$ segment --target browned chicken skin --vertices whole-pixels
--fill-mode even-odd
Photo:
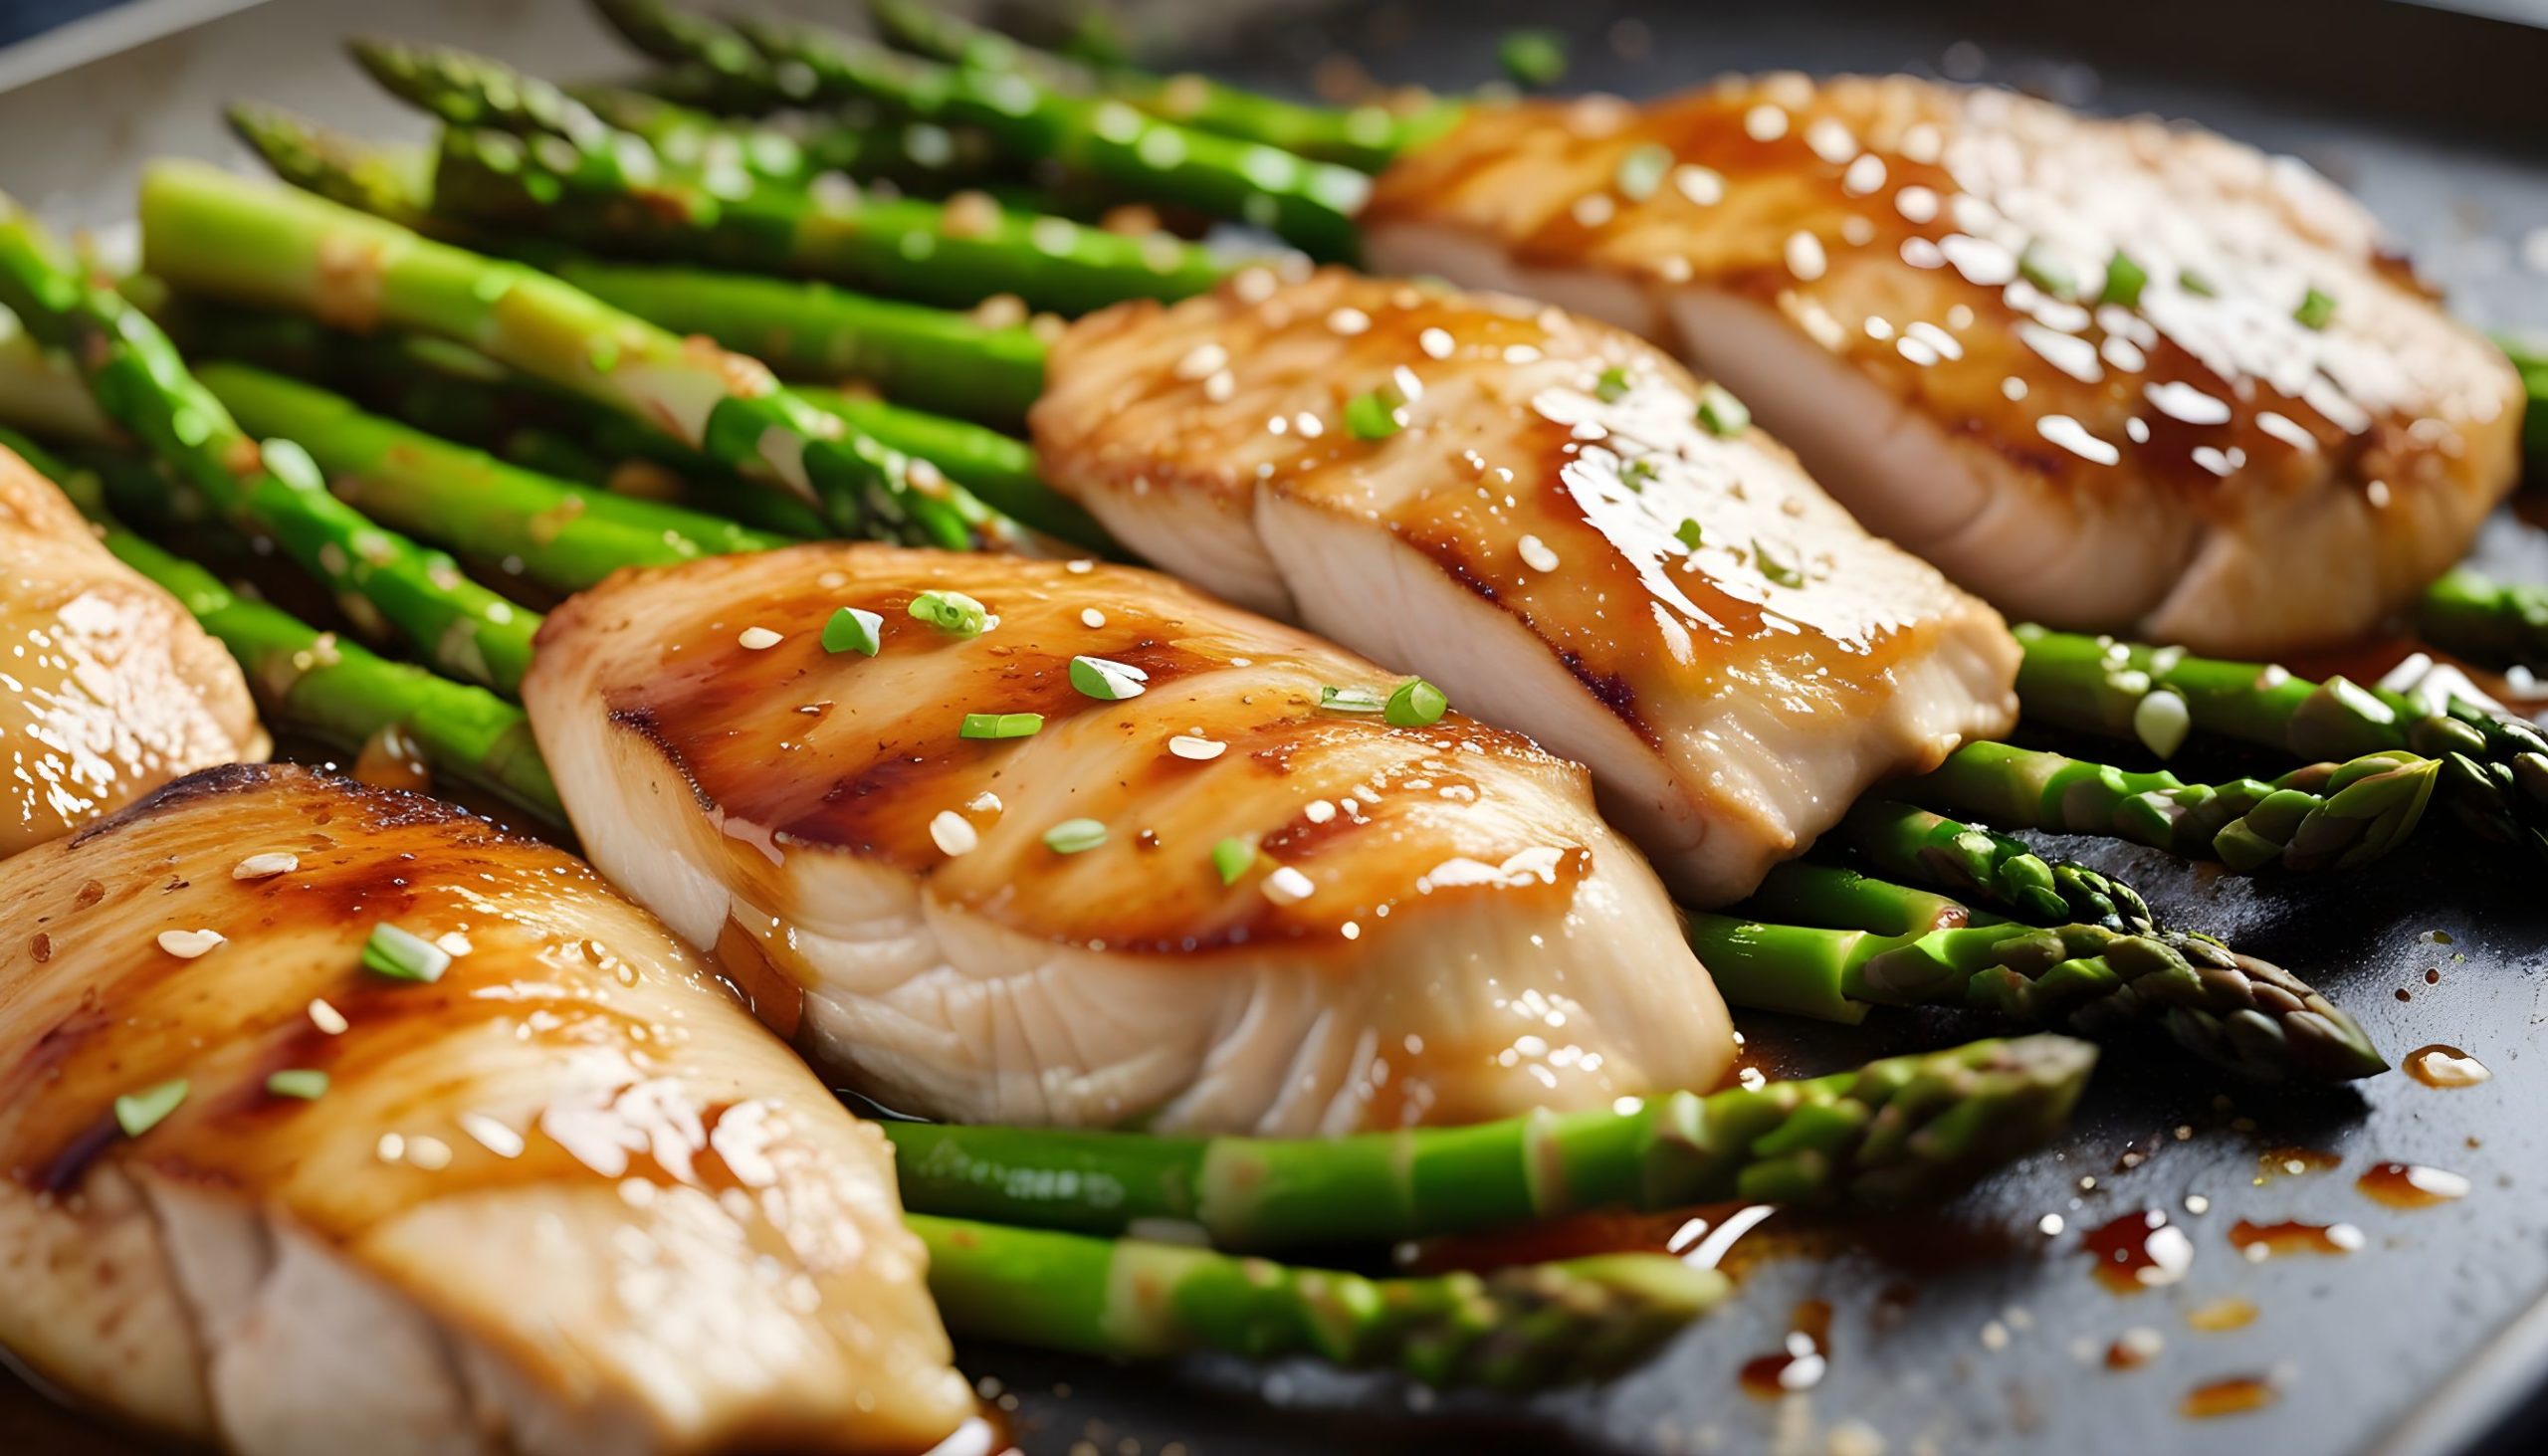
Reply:
[[[1932,766],[1963,738],[2009,728],[2017,648],[1998,616],[1924,563],[1863,531],[1763,432],[1747,428],[1680,366],[1637,338],[1542,305],[1326,271],[1294,285],[1255,275],[1175,308],[1131,304],[1081,320],[1058,342],[1032,424],[1045,474],[1145,555],[1212,591],[1304,624],[1377,659],[1423,673],[1466,709],[1592,766],[1607,811],[1686,897],[1712,905],[1747,895],[1773,862],[1800,851],[1875,779]]]
[[[1320,707],[1323,686],[1390,692],[1394,677],[1330,645],[1132,568],[835,543],[619,574],[550,615],[524,695],[545,755],[594,862],[695,944],[714,945],[818,1065],[908,1110],[965,1120],[1307,1132],[1481,1118],[1713,1083],[1731,1059],[1731,1028],[1648,867],[1593,814],[1582,769],[1456,713],[1419,728]],[[987,613],[978,636],[953,634],[911,615],[925,592],[963,592]],[[1137,673],[1138,696],[1102,701],[1073,684],[1072,661],[1085,656]],[[825,626],[846,608],[876,615],[877,653],[824,647]],[[963,736],[966,715],[1032,715],[1041,729],[1008,739]]]
[[[270,746],[235,661],[170,596],[112,557],[62,493],[4,448],[0,448],[0,858],[114,810],[161,783],[201,766],[265,758]]]
[[[231,766],[183,779],[115,817],[0,865],[0,1345],[54,1381],[145,1425],[253,1453],[504,1453],[918,1450],[962,1422],[970,1404],[923,1283],[925,1253],[900,1223],[889,1150],[751,1019],[697,958],[575,861],[421,796],[365,789],[299,768]],[[386,923],[450,952],[439,980],[403,980],[365,966],[366,936]],[[117,1103],[183,1079],[185,1095],[162,1120],[130,1136]],[[276,1089],[286,1070],[327,1078],[315,1099]]]
[[[1484,108],[1383,175],[1364,216],[1373,263],[1540,296],[1645,333],[1736,390],[1845,507],[2014,615],[2249,656],[2341,640],[2365,631],[2458,557],[2515,476],[2522,389],[2498,350],[2446,316],[2353,201],[2298,163],[2156,120],[2098,121],[2012,95],[1893,77],[1813,81],[1786,74],[1728,82],[1638,107],[1609,98]]]

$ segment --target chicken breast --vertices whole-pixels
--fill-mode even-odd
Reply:
[[[961,1121],[1308,1134],[1608,1105],[1615,1097],[1715,1083],[1734,1046],[1725,1012],[1650,869],[1595,816],[1583,771],[1516,735],[1452,715],[1418,728],[1320,706],[1326,688],[1390,695],[1397,680],[1369,662],[1139,569],[828,542],[617,575],[548,617],[524,699],[578,832],[598,867],[695,944],[711,945],[820,1069],[897,1108]],[[951,631],[914,614],[973,613]]]
[[[173,598],[110,555],[89,524],[56,488],[5,448],[0,448],[0,858],[110,812],[171,778],[207,765],[264,758],[271,749],[236,663]]]
[[[2345,640],[2371,628],[2466,551],[2479,521],[2515,481],[2522,389],[2499,350],[2446,315],[2359,205],[2300,163],[2156,119],[2098,120],[2012,94],[1891,77],[1811,81],[1788,74],[1731,81],[1639,107],[1611,99],[1485,108],[1381,177],[1365,217],[1373,262],[1547,299],[1640,331],[1730,387],[1857,517],[2017,617],[2247,656]]]
[[[2009,728],[2017,650],[1998,615],[1917,559],[1866,533],[1730,401],[1636,338],[1543,306],[1329,272],[1287,287],[1257,275],[1178,307],[1129,306],[1081,320],[1057,344],[1032,426],[1045,474],[1144,555],[1201,585],[1427,676],[1465,709],[1592,765],[1608,816],[1642,845],[1679,894],[1710,905],[1747,895],[1771,864],[1802,849],[1877,778],[1931,767],[1963,738]]]
[[[0,864],[0,1346],[67,1390],[164,1433],[277,1456],[919,1450],[968,1418],[970,1402],[924,1285],[925,1251],[901,1225],[889,1149],[752,1020],[701,961],[574,860],[420,796],[367,789],[297,768],[237,765],[183,778],[108,820]],[[365,958],[375,927],[391,927],[449,954],[440,979],[395,978]]]

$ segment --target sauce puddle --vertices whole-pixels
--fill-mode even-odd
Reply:
[[[2389,1207],[2401,1209],[2427,1208],[2464,1197],[2472,1187],[2465,1175],[2437,1167],[2399,1162],[2382,1162],[2359,1176],[2356,1186],[2366,1196]]]
[[[2476,1086],[2491,1080],[2492,1072],[2475,1058],[2453,1046],[2436,1043],[2423,1046],[2408,1054],[2402,1068],[2416,1081],[2431,1088],[2458,1089]]]
[[[2360,1250],[2366,1242],[2360,1229],[2350,1224],[2340,1223],[2324,1225],[2293,1221],[2260,1224],[2241,1218],[2230,1227],[2230,1240],[2249,1262],[2260,1262],[2273,1257],[2296,1254],[2343,1255]]]
[[[2164,1211],[2149,1209],[2123,1215],[2086,1233],[2081,1246],[2095,1258],[2094,1277],[2111,1292],[2134,1295],[2145,1289],[2175,1284],[2184,1278],[2193,1261],[2194,1247],[2184,1230],[2170,1223]]]
[[[2190,1419],[2208,1419],[2254,1411],[2272,1403],[2278,1397],[2275,1388],[2264,1377],[2244,1375],[2224,1378],[2197,1386],[2186,1395],[2180,1405],[2180,1413]]]
[[[1828,1335],[1832,1314],[1831,1304],[1818,1298],[1799,1302],[1791,1316],[1790,1328],[1780,1352],[1751,1358],[1741,1368],[1737,1380],[1746,1394],[1758,1399],[1772,1400],[1813,1388],[1827,1371]]]

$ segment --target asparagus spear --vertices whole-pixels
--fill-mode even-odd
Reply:
[[[1694,917],[1691,939],[1723,992],[1734,1003],[1854,1022],[1872,1005],[1958,1004],[2100,1037],[2158,1025],[2187,1050],[2250,1081],[2351,1080],[2383,1072],[2388,1065],[2358,1023],[2280,966],[2235,952],[2210,936],[2164,930],[2124,934],[2085,924],[2038,928],[2006,923],[1974,924],[1939,906],[1931,893],[1829,867],[1792,862],[1775,869],[1754,903],[1767,913],[1804,913],[1841,930],[1810,930],[1714,915]]]
[[[85,514],[105,527],[103,540],[117,557],[171,593],[238,660],[267,720],[350,751],[393,724],[409,730],[437,777],[471,784],[558,826],[566,822],[555,789],[522,711],[485,690],[448,681],[416,665],[387,661],[330,633],[320,633],[271,605],[239,596],[204,569],[117,525],[107,517],[97,476],[72,467],[20,436],[0,431],[0,440],[61,486]]]
[[[786,543],[782,538],[679,508],[575,487],[502,463],[486,455],[363,412],[342,397],[247,365],[212,362],[198,372],[203,384],[251,431],[290,438],[308,450],[337,495],[395,527],[488,557],[517,561],[528,578],[567,593],[590,587],[622,565],[669,565],[707,555],[767,549]]]
[[[2193,657],[2180,649],[2131,644],[2026,626],[2017,631],[2025,650],[2017,684],[2027,717],[2082,730],[2127,735],[2157,708],[2178,724],[2273,747],[2304,759],[2329,759],[2387,750],[2414,752],[2441,761],[2438,792],[2463,827],[2489,842],[2520,844],[2548,858],[2548,737],[2535,725],[2490,706],[2455,697],[2438,711],[2403,693],[2358,685],[2342,677],[2312,682],[2272,665]]]
[[[581,101],[551,83],[458,48],[421,46],[380,38],[354,38],[345,42],[352,57],[389,93],[427,110],[449,125],[463,128],[494,127],[526,134],[554,134],[583,147],[607,144],[616,130]]]
[[[922,196],[942,196],[966,188],[980,188],[1023,205],[1028,192],[1017,185],[1018,169],[1004,160],[984,133],[924,122],[857,121],[829,115],[795,128],[736,121],[656,96],[621,88],[575,87],[567,91],[610,126],[643,137],[667,163],[695,172],[743,171],[769,182],[801,186],[830,171],[861,180],[883,179]],[[1050,198],[1038,210],[1069,209],[1070,200]]]
[[[527,666],[538,616],[464,578],[451,558],[381,528],[330,496],[306,451],[286,440],[258,444],[187,371],[165,334],[112,288],[82,278],[22,211],[0,197],[0,302],[14,310],[31,332],[75,359],[104,412],[177,471],[240,528],[271,533],[290,555],[344,598],[357,621],[384,615],[445,672],[511,694]]]
[[[775,67],[739,31],[714,18],[678,8],[662,0],[594,0],[594,8],[612,28],[644,55],[683,69],[685,87],[724,109],[740,112],[752,112],[805,104],[815,99],[814,78],[800,68]]]
[[[1852,807],[1834,838],[1882,873],[1945,886],[2015,918],[2040,925],[2084,923],[2119,932],[2147,933],[2154,926],[2148,905],[2134,888],[2087,866],[2068,861],[2047,862],[2019,841],[1978,824],[1957,821],[1902,803],[1868,797]]]
[[[431,215],[430,156],[425,151],[362,143],[284,109],[257,102],[240,102],[225,108],[230,126],[285,182],[327,199],[424,232],[449,233],[449,225]]]
[[[2188,784],[2166,770],[2136,772],[1993,741],[1959,747],[1937,770],[1896,786],[1903,797],[1924,807],[2015,827],[2116,836],[2191,858],[2215,858],[2242,874],[2276,864],[2292,870],[2352,869],[2377,859],[2403,843],[2422,816],[2441,766],[2438,761],[2395,749],[2364,754],[2341,763],[2312,763],[2269,782],[2244,777],[2218,785]]]
[[[1462,1128],[1422,1129],[1331,1139],[1174,1138],[1126,1133],[888,1124],[907,1208],[1109,1235],[1155,1220],[1198,1223],[1216,1247],[1239,1249],[1391,1242],[1604,1207],[1660,1209],[1713,1200],[1881,1202],[1935,1196],[2049,1138],[2064,1122],[2096,1058],[2093,1047],[2063,1037],[2035,1036],[1873,1062],[1852,1073],[1704,1094],[1678,1092],[1630,1110],[1547,1113]]]
[[[993,75],[921,63],[846,34],[806,25],[745,21],[739,28],[776,68],[801,67],[813,77],[818,95],[831,100],[871,99],[914,117],[981,128],[1017,158],[1054,161],[1069,175],[1091,177],[1136,196],[1178,202],[1206,214],[1262,226],[1318,258],[1350,262],[1360,254],[1355,216],[1369,195],[1371,181],[1363,172],[1148,116],[1121,102],[1062,95],[1015,73]]]
[[[1616,1254],[1469,1274],[1376,1280],[1345,1272],[1305,1269],[1184,1246],[906,1215],[929,1249],[929,1285],[952,1334],[1118,1358],[1153,1358],[1213,1350],[1259,1359],[1309,1353],[1348,1367],[1392,1368],[1426,1384],[1522,1390],[1614,1374],[1727,1296],[1726,1277],[1660,1254]]]
[[[699,339],[684,340],[529,267],[486,258],[313,196],[256,188],[207,166],[172,162],[155,165],[144,178],[141,207],[144,248],[151,271],[183,290],[302,313],[365,330],[386,325],[454,339],[548,383],[610,408],[754,479],[793,491],[845,531],[893,528],[938,545],[965,549],[983,536],[1004,539],[1001,526],[960,489],[915,490],[905,459],[781,387],[761,364]]]
[[[2424,636],[2438,647],[2466,656],[2499,663],[2548,666],[2548,587],[2500,582],[2464,565],[2449,571],[2428,589],[2417,607],[2417,623]]]
[[[819,278],[933,303],[964,307],[996,294],[1015,294],[1033,306],[1078,313],[1130,298],[1180,299],[1209,289],[1228,271],[1205,250],[1164,234],[1132,239],[1055,217],[1011,214],[982,194],[946,203],[861,195],[855,187],[801,189],[754,185],[745,177],[715,190],[664,167],[642,143],[583,149],[554,136],[527,141],[508,132],[446,130],[435,166],[433,193],[436,212],[497,233],[523,233],[614,253]]]
[[[1456,104],[1436,101],[1401,112],[1379,104],[1344,108],[1305,104],[1229,87],[1192,74],[1165,78],[1120,66],[1101,69],[1027,46],[920,0],[869,0],[869,10],[886,39],[913,52],[985,74],[1017,74],[1059,95],[1109,97],[1150,114],[1201,130],[1371,172],[1380,171],[1406,150],[1441,133],[1460,112]]]
[[[8,310],[0,307],[0,422],[11,422],[58,437],[97,443],[117,439],[120,430],[102,410],[74,367],[49,351]]]

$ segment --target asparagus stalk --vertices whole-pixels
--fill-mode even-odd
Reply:
[[[2243,874],[2274,865],[2297,871],[2358,868],[2392,851],[2412,833],[2431,797],[2440,762],[2399,750],[2368,753],[2345,761],[2310,764],[2269,782],[2244,777],[2218,785],[2188,784],[2166,770],[2136,772],[1993,741],[1959,747],[1937,770],[1896,786],[1903,797],[1924,807],[2015,827],[2060,832],[2112,835],[2190,858],[2213,858]]]
[[[2399,749],[2440,760],[2439,793],[2465,829],[2491,842],[2520,844],[2548,858],[2548,735],[2527,721],[2458,697],[2437,710],[2407,695],[2334,677],[2321,682],[2296,677],[2278,666],[2195,657],[2180,649],[2123,643],[2025,626],[2017,632],[2025,650],[2017,684],[2026,717],[2086,731],[2124,735],[2155,715],[2186,726],[2286,751],[2303,759],[2329,759]]]
[[[1116,1358],[1155,1358],[1214,1350],[1258,1359],[1309,1353],[1348,1367],[1395,1369],[1425,1384],[1523,1390],[1615,1374],[1727,1296],[1725,1276],[1660,1254],[1611,1254],[1473,1274],[1376,1280],[1345,1272],[1305,1269],[1183,1246],[907,1214],[929,1251],[929,1285],[952,1334]]]
[[[623,565],[670,565],[708,555],[768,549],[786,543],[783,538],[680,508],[574,487],[364,412],[340,396],[246,365],[214,362],[198,371],[202,382],[249,430],[291,438],[310,452],[337,495],[398,529],[494,558],[517,563],[528,578],[562,592],[582,591]]]
[[[1017,73],[994,75],[919,62],[852,36],[812,26],[746,21],[739,28],[775,68],[800,67],[812,76],[818,96],[835,100],[870,99],[913,117],[981,128],[1016,158],[1056,162],[1066,174],[1094,178],[1113,189],[1187,205],[1203,213],[1263,227],[1320,259],[1351,262],[1360,254],[1355,216],[1370,194],[1370,179],[1362,172],[1146,115],[1123,103],[1057,93]]]
[[[2426,638],[2443,650],[2493,662],[2548,666],[2548,587],[2500,582],[2463,565],[2450,571],[2427,589],[2417,608],[2417,625]]]
[[[485,690],[449,681],[415,665],[388,661],[330,633],[318,632],[276,607],[235,594],[210,572],[117,525],[107,517],[96,475],[72,468],[22,437],[0,431],[0,440],[53,480],[104,529],[103,539],[112,553],[174,596],[238,660],[268,722],[311,735],[342,750],[353,750],[387,726],[407,728],[438,778],[468,783],[561,827],[566,817],[522,711]]]
[[[1016,521],[1059,539],[1121,560],[1129,554],[1084,508],[1041,481],[1032,447],[1022,440],[965,421],[947,418],[875,398],[807,385],[798,390],[808,401],[913,458],[916,471],[925,462]]]
[[[0,197],[0,302],[15,311],[31,332],[75,359],[105,413],[167,463],[240,528],[272,534],[292,557],[345,599],[357,621],[383,615],[445,672],[511,694],[528,664],[538,616],[464,578],[451,558],[379,527],[329,495],[306,452],[288,440],[270,440],[261,447],[189,373],[163,332],[113,289],[81,277],[23,212]]]
[[[198,164],[170,162],[151,167],[142,186],[143,245],[151,270],[181,290],[293,312],[365,330],[386,325],[459,341],[550,385],[599,403],[753,479],[794,492],[846,532],[892,531],[955,549],[1006,538],[1001,523],[959,489],[922,490],[909,481],[907,460],[779,385],[762,364],[700,339],[683,339],[533,269],[477,255],[311,195],[260,189]]]
[[[673,6],[665,0],[594,0],[594,8],[606,22],[643,55],[682,69],[684,89],[726,110],[746,113],[806,104],[815,99],[814,78],[803,70],[775,67],[739,31],[719,20]]]
[[[2299,978],[2270,962],[2235,952],[2211,936],[2156,929],[2130,935],[2084,924],[2039,928],[1993,922],[1939,907],[1930,893],[1817,864],[1788,863],[1775,869],[1754,903],[1766,913],[1805,915],[1840,930],[1810,930],[1711,915],[1694,918],[1692,939],[1729,1001],[1854,1023],[1873,1005],[1958,1004],[2100,1037],[2156,1025],[2189,1051],[2243,1078],[2260,1082],[2353,1080],[2385,1071],[2386,1061],[2356,1022]]]
[[[1107,1235],[1159,1220],[1198,1224],[1217,1248],[1246,1249],[1400,1241],[1610,1206],[1658,1210],[1711,1200],[1883,1202],[1935,1196],[2049,1138],[2064,1122],[2095,1060],[2094,1048],[2063,1037],[2031,1036],[1874,1062],[1852,1073],[1704,1094],[1678,1092],[1630,1110],[1549,1113],[1462,1128],[1422,1129],[1331,1139],[1174,1138],[1126,1133],[888,1124],[907,1208]]]
[[[2119,932],[2147,933],[2155,924],[2146,901],[2130,886],[2089,867],[2069,861],[2047,862],[2021,842],[1978,824],[1957,821],[1902,803],[1868,797],[1852,807],[1834,838],[1882,873],[1942,886],[2018,920],[2040,925],[2084,923]]]
[[[870,0],[869,8],[881,33],[891,42],[919,54],[987,75],[1016,74],[1058,95],[1107,97],[1167,121],[1376,173],[1412,147],[1441,133],[1460,112],[1456,104],[1437,101],[1403,111],[1376,104],[1345,108],[1304,104],[1226,86],[1192,74],[1163,77],[1120,66],[1101,68],[1029,47],[920,0]]]
[[[420,231],[448,234],[451,226],[431,215],[431,155],[421,150],[362,143],[284,109],[254,101],[231,104],[224,113],[232,129],[283,180],[302,190]]]
[[[425,109],[452,127],[494,127],[526,134],[554,134],[581,146],[605,145],[617,130],[582,102],[555,85],[458,48],[420,46],[381,38],[354,38],[345,42],[350,55],[390,94]]]

